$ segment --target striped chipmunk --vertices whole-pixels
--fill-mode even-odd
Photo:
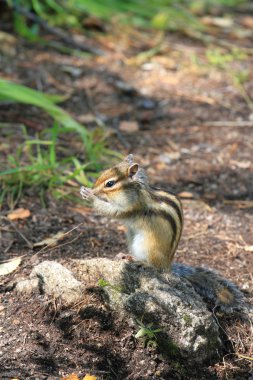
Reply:
[[[133,155],[129,155],[117,165],[103,172],[99,177],[92,188],[81,187],[80,193],[83,199],[91,201],[95,210],[100,214],[119,220],[127,229],[127,240],[131,256],[126,256],[126,258],[144,262],[160,270],[171,270],[173,274],[188,279],[196,290],[201,296],[210,300],[212,304],[227,312],[231,312],[241,308],[243,296],[234,284],[210,270],[203,268],[196,268],[180,263],[172,263],[180,238],[183,227],[183,214],[181,200],[171,192],[158,189],[150,185],[144,169],[140,167],[138,163],[134,162]]]

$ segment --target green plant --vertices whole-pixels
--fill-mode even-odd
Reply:
[[[206,0],[202,1],[198,0],[192,0],[187,2],[183,0],[156,0],[152,1],[134,0],[127,0],[123,1],[115,0],[65,0],[63,3],[56,0],[46,0],[42,1],[36,0],[18,0],[8,0],[8,4],[14,9],[14,24],[16,31],[24,37],[32,40],[38,38],[39,29],[40,27],[36,22],[36,18],[28,24],[25,16],[19,12],[19,8],[38,16],[41,20],[45,20],[48,24],[54,26],[82,28],[82,21],[84,17],[90,14],[107,21],[111,20],[112,17],[117,16],[118,20],[137,26],[146,27],[152,27],[164,30],[184,30],[190,28],[200,30],[206,29],[194,13],[208,12],[214,8],[236,8],[247,2],[246,0]]]
[[[141,321],[137,320],[137,325],[138,323],[139,328],[138,332],[135,334],[135,338],[137,339],[141,339],[145,345],[146,346],[151,348],[155,348],[157,345],[157,334],[162,331],[160,328],[153,328],[153,323],[150,323],[146,325],[144,325]]]
[[[94,176],[96,170],[100,168],[100,157],[113,153],[105,148],[104,136],[101,134],[99,138],[92,133],[88,132],[85,127],[74,120],[68,113],[54,103],[65,100],[64,96],[48,95],[21,85],[0,78],[0,101],[8,101],[21,103],[36,106],[42,109],[50,115],[55,121],[53,128],[43,131],[40,135],[33,139],[28,138],[25,128],[23,128],[23,132],[25,141],[18,148],[15,154],[9,154],[6,160],[0,162],[1,195],[0,200],[1,204],[6,197],[9,204],[13,204],[14,199],[18,200],[24,189],[30,186],[40,188],[40,194],[46,189],[54,189],[54,194],[59,196],[62,191],[61,186],[68,183],[73,179],[82,184],[90,184],[84,171],[89,169]],[[59,154],[59,147],[57,143],[59,135],[70,133],[77,135],[82,142],[85,158],[85,164],[81,164],[78,159],[70,155],[66,156]]]
[[[89,167],[90,163],[82,164],[77,158],[70,156],[63,156],[57,143],[59,136],[61,130],[58,123],[54,123],[53,128],[43,131],[43,135],[48,139],[44,139],[38,135],[32,139],[28,138],[25,127],[23,127],[23,133],[25,137],[25,141],[19,146],[15,154],[9,154],[7,157],[7,162],[0,162],[0,168],[7,165],[8,169],[0,171],[1,187],[1,196],[0,203],[6,197],[10,206],[19,199],[23,191],[27,188],[34,188],[39,194],[42,199],[44,191],[48,189],[53,191],[55,196],[59,197],[70,194],[74,191],[79,192],[73,187],[76,184],[90,185],[90,182],[85,172]],[[63,191],[63,185],[67,186]]]
[[[212,49],[207,49],[206,52],[206,57],[210,65],[216,66],[221,69],[226,70],[228,66],[228,64],[235,62],[233,61],[245,60],[247,57],[247,55],[239,49],[235,48],[228,52],[223,49],[219,48],[216,48]]]
[[[14,17],[13,21],[15,30],[21,35],[26,38],[30,40],[37,40],[40,28],[40,27],[36,21],[36,16],[34,16],[34,22],[32,23],[30,22],[28,27],[27,16],[29,12],[33,13],[29,16],[36,15],[42,19],[47,21],[51,25],[58,26],[81,27],[81,23],[79,20],[80,15],[80,11],[76,10],[75,1],[71,0],[67,0],[61,3],[55,0],[46,0],[42,1],[36,0],[18,0],[20,1],[12,0],[7,0],[8,4],[14,11]],[[21,10],[24,11],[25,15],[20,12]]]
[[[239,49],[235,48],[228,52],[218,48],[214,49],[208,49],[206,52],[206,56],[209,64],[217,67],[222,70],[226,70],[228,72],[234,87],[236,87],[238,91],[247,104],[250,109],[253,110],[253,102],[244,85],[250,80],[250,73],[247,69],[243,70],[243,69],[238,70],[233,68],[234,63],[240,61],[247,59],[247,55]]]
[[[68,113],[54,103],[64,100],[64,97],[48,95],[36,90],[34,90],[25,86],[8,81],[4,79],[0,79],[0,100],[9,100],[14,102],[27,104],[36,106],[42,109],[48,113],[53,119],[68,130],[72,130],[78,133],[82,139],[86,150],[87,156],[92,159],[93,149],[94,148],[91,135],[87,131],[85,127],[74,120]]]
[[[184,314],[182,317],[186,324],[186,326],[191,326],[192,324],[192,319],[188,314]]]
[[[247,70],[242,70],[238,71],[232,71],[231,74],[231,78],[234,85],[238,90],[240,94],[247,104],[250,110],[253,111],[253,102],[245,87],[245,85],[250,79],[250,72]]]
[[[118,292],[122,292],[122,287],[120,285],[116,285],[112,284],[111,283],[107,281],[102,278],[101,277],[98,281],[98,286],[102,288],[109,287],[114,290]]]
[[[14,199],[18,200],[24,189],[31,186],[38,188],[41,194],[47,189],[52,190],[54,195],[58,197],[67,195],[73,192],[73,185],[68,187],[67,191],[63,190],[62,185],[70,184],[73,179],[79,184],[88,185],[90,184],[88,177],[96,177],[97,171],[101,169],[101,160],[110,155],[120,156],[115,152],[105,148],[105,132],[102,126],[90,132],[82,125],[74,120],[70,115],[59,106],[55,104],[66,99],[64,96],[46,94],[18,84],[0,78],[0,101],[16,102],[39,107],[49,114],[54,120],[54,126],[42,132],[31,140],[23,127],[24,142],[20,145],[15,153],[7,155],[7,161],[2,159],[0,162],[0,173],[1,187],[0,205],[6,197],[9,204],[13,204]],[[63,153],[59,141],[60,135],[66,135],[71,133],[71,139],[81,141],[83,149],[82,155],[84,155],[84,164],[67,151]],[[4,123],[0,127],[5,128]]]

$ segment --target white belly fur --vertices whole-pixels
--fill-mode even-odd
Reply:
[[[147,253],[145,241],[145,236],[144,234],[140,232],[134,236],[131,246],[131,250],[133,255],[137,260],[142,261],[147,261]]]

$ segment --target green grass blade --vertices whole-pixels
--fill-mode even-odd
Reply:
[[[1,98],[5,97],[6,99],[21,103],[37,106],[37,107],[41,108],[51,115],[53,119],[63,126],[73,130],[80,134],[88,152],[91,148],[92,142],[90,137],[87,131],[84,126],[75,121],[68,113],[59,107],[54,104],[49,98],[42,93],[19,84],[13,83],[4,79],[0,79],[0,96]]]

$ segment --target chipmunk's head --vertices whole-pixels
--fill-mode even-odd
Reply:
[[[117,165],[109,169],[104,171],[97,180],[94,185],[93,190],[94,194],[101,198],[118,206],[122,209],[126,209],[126,211],[131,204],[132,208],[139,200],[139,196],[141,187],[147,183],[147,179],[144,173],[143,169],[140,168],[138,163],[134,162],[133,155],[128,155],[124,160]]]

